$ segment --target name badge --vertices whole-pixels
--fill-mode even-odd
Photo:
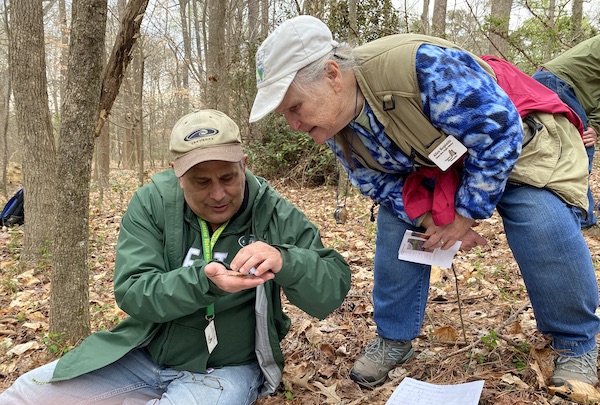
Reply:
[[[450,135],[436,148],[428,156],[431,161],[443,171],[445,171],[453,164],[461,158],[466,152],[467,148],[453,136]]]
[[[215,320],[211,320],[208,325],[205,329],[205,334],[207,346],[209,354],[211,354],[214,349],[217,345],[218,343],[214,321]]]

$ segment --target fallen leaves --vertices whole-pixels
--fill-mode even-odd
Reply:
[[[375,390],[363,390],[348,377],[353,361],[376,333],[372,298],[375,225],[369,219],[372,202],[351,190],[347,200],[348,219],[345,225],[337,224],[331,215],[335,200],[331,190],[323,187],[307,191],[276,184],[277,190],[299,206],[319,227],[325,245],[336,248],[350,263],[352,274],[351,290],[341,306],[323,321],[306,315],[284,300],[285,310],[292,320],[292,326],[282,345],[286,361],[283,377],[284,387],[273,396],[259,399],[257,405],[369,404],[383,405],[401,380],[406,376],[437,384],[452,384],[481,379],[486,380],[480,405],[526,404],[541,405],[565,405],[596,398],[597,393],[575,384],[557,389],[546,386],[552,373],[555,354],[549,347],[548,340],[537,331],[532,309],[526,306],[528,299],[518,268],[506,243],[501,221],[497,215],[480,222],[476,230],[489,240],[487,247],[458,255],[454,261],[457,277],[448,269],[432,268],[428,302],[420,337],[414,341],[416,357],[389,372],[389,381]],[[0,233],[0,391],[26,370],[46,363],[51,356],[45,348],[48,328],[49,271],[45,269],[21,269],[17,258],[22,230]],[[112,172],[111,188],[104,190],[104,202],[101,206],[93,194],[90,219],[90,300],[93,330],[111,327],[126,315],[113,301],[112,278],[118,225],[137,182],[135,173]],[[595,263],[600,262],[600,241],[588,240]],[[467,342],[463,342],[463,333],[457,307],[457,298],[461,298]],[[407,308],[397,308],[400,313]]]
[[[600,404],[600,392],[591,385],[575,380],[567,380],[564,385],[558,387],[552,386],[548,387],[549,392],[552,394],[558,394],[582,404]]]

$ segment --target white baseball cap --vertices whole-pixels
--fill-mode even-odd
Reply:
[[[241,142],[239,128],[235,122],[225,114],[219,111],[210,109],[205,109],[192,112],[180,118],[174,126],[171,133],[170,149],[175,156],[173,168],[177,177],[181,177],[191,168],[199,163],[207,161],[216,161],[238,162],[242,160],[244,153]]]
[[[258,121],[277,108],[282,101],[297,72],[325,55],[339,44],[333,40],[331,31],[322,21],[312,16],[302,15],[287,20],[277,27],[265,40],[256,52],[256,66],[257,92],[251,112],[249,121],[254,122]]]

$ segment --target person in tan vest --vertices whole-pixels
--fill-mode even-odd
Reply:
[[[559,385],[573,379],[592,384],[598,383],[596,334],[600,331],[600,319],[594,314],[598,304],[598,289],[590,253],[579,227],[578,212],[587,209],[587,168],[583,143],[575,126],[563,113],[535,112],[525,127],[515,105],[501,88],[489,63],[445,40],[428,36],[408,34],[390,35],[354,48],[334,40],[331,31],[322,21],[310,16],[298,16],[281,23],[256,51],[257,93],[249,119],[253,123],[274,112],[284,116],[292,130],[306,132],[316,143],[328,145],[346,171],[353,185],[378,204],[373,294],[376,335],[355,362],[349,376],[360,385],[371,388],[383,383],[391,370],[413,356],[412,342],[420,333],[428,296],[430,266],[398,259],[399,246],[407,230],[426,234],[425,249],[448,249],[458,243],[464,252],[487,242],[473,227],[477,220],[489,218],[496,209],[503,220],[508,243],[519,266],[530,297],[539,331],[550,336],[558,354],[550,384]],[[344,219],[344,204],[338,204],[334,212],[337,219]]]
[[[600,127],[600,34],[578,44],[545,63],[531,76],[539,82],[554,91],[560,98],[564,102],[579,115],[584,125],[583,140],[588,159],[588,173],[592,171],[595,148]],[[588,187],[588,196],[589,204],[587,217],[582,216],[580,222],[582,230],[586,235],[598,238],[600,234],[600,228],[597,223],[597,218],[595,214],[595,204],[592,190]]]

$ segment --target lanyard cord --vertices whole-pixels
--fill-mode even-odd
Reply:
[[[335,183],[336,193],[335,197],[336,201],[336,211],[333,213],[337,223],[342,224],[346,221],[347,213],[346,206],[350,176],[349,173],[346,173],[346,178],[343,203],[340,205],[340,192],[339,187],[341,171],[339,169],[339,164],[337,161],[337,142],[332,143],[334,148],[335,168]],[[357,116],[358,95],[359,87],[358,88],[358,81],[356,84],[355,97],[354,116],[350,124],[353,123]],[[352,152],[352,147],[355,135],[353,131],[349,147],[350,147],[350,155]],[[350,125],[351,129],[352,125]]]
[[[212,259],[212,251],[220,235],[227,225],[229,221],[228,221],[223,224],[210,236],[208,225],[203,219],[197,218],[201,229],[201,233],[203,250],[204,261],[208,264]],[[209,321],[214,318],[214,304],[211,303],[206,310],[206,314],[205,318]]]

